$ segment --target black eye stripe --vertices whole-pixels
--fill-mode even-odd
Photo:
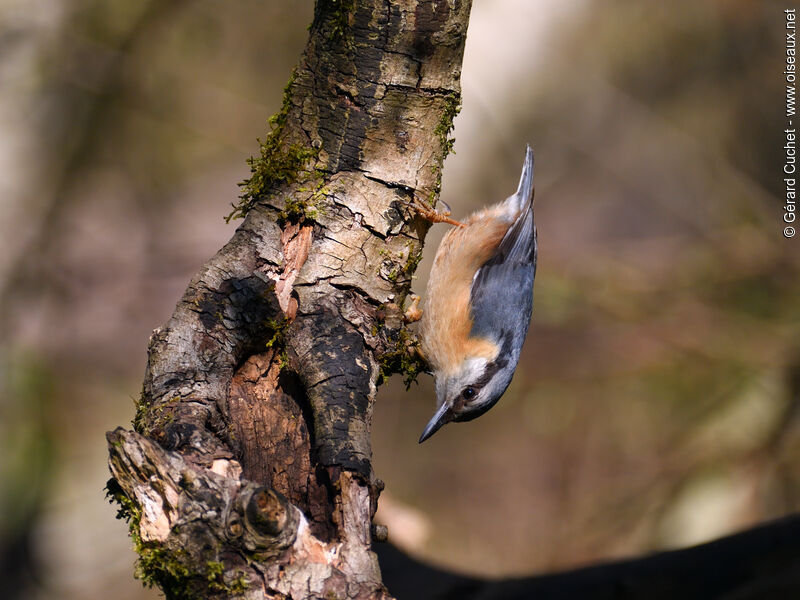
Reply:
[[[502,370],[508,363],[508,356],[511,350],[512,335],[507,331],[503,331],[500,337],[501,343],[500,342],[501,349],[500,354],[496,360],[487,364],[481,376],[473,383],[463,389],[454,400],[454,405],[458,404],[462,406],[471,404],[475,400],[481,389],[488,384],[498,371]]]
[[[494,375],[506,365],[508,361],[505,359],[499,359],[494,362],[488,364],[480,378],[474,383],[472,387],[479,389],[483,387],[491,380]]]

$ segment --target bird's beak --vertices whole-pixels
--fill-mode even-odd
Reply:
[[[440,407],[428,423],[423,432],[419,440],[420,444],[429,438],[445,424],[451,420],[450,407],[445,401]]]

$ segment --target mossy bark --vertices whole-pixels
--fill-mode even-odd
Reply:
[[[449,134],[458,104],[460,70],[471,3],[467,0],[386,2],[318,0],[308,43],[286,90],[283,108],[274,118],[233,215],[245,218],[230,241],[194,277],[167,324],[151,336],[146,376],[133,431],[119,429],[109,434],[112,495],[125,504],[145,581],[162,587],[169,597],[326,598],[388,598],[371,546],[371,522],[382,486],[371,467],[370,423],[377,382],[392,369],[415,370],[414,359],[399,356],[410,343],[401,313],[428,225],[406,207],[412,194],[436,201],[443,159],[452,147]]]

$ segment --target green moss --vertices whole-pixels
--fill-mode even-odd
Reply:
[[[395,265],[385,277],[390,283],[395,283],[402,278],[404,280],[409,280],[415,272],[422,258],[422,248],[418,246],[415,250],[410,243],[406,249],[407,257],[403,265],[396,264],[403,259],[402,255],[398,257],[394,257],[388,252],[384,250],[379,251],[379,255],[387,257],[390,262]],[[379,273],[381,272],[379,267]]]
[[[146,400],[144,389],[144,385],[143,384],[138,400],[134,400],[136,411],[132,423],[134,430],[140,433],[144,433],[145,422],[148,412],[149,406]]]
[[[441,162],[433,167],[436,174],[436,181],[434,187],[429,197],[429,203],[434,206],[441,190],[442,176],[442,171],[441,166],[446,158],[450,153],[454,153],[455,138],[450,136],[454,127],[454,120],[461,110],[462,104],[460,93],[453,92],[445,97],[445,104],[439,121],[433,132],[439,140],[442,154],[441,157]]]
[[[290,145],[284,135],[291,105],[291,98],[296,72],[293,72],[284,90],[283,102],[280,110],[269,119],[270,131],[265,140],[260,140],[260,156],[249,158],[247,162],[251,169],[251,176],[239,184],[243,190],[238,203],[234,204],[232,212],[225,217],[226,222],[244,217],[258,200],[267,197],[278,185],[294,183],[306,169],[307,163],[318,156],[319,150],[296,143]]]
[[[216,581],[218,577],[224,573],[224,566],[221,562],[211,561],[206,562],[206,573],[208,581]]]
[[[111,503],[118,505],[117,518],[127,522],[134,549],[138,556],[135,567],[134,575],[146,588],[158,587],[163,591],[167,599],[188,600],[195,600],[205,597],[204,590],[208,589],[224,592],[230,596],[242,595],[249,587],[249,582],[244,572],[236,571],[236,577],[229,583],[225,583],[224,578],[225,569],[223,563],[215,561],[206,562],[204,575],[206,582],[194,572],[187,552],[181,549],[171,550],[155,542],[145,542],[140,535],[141,509],[132,499],[128,497],[115,479],[111,477],[106,484],[106,496]]]
[[[279,220],[284,221],[299,222],[316,220],[320,214],[324,213],[323,202],[324,198],[329,194],[329,190],[325,185],[325,181],[324,176],[321,171],[317,170],[308,175],[314,184],[313,190],[310,188],[299,188],[296,192],[312,192],[308,198],[286,197],[284,209],[279,214]]]
[[[180,396],[174,396],[166,402],[162,402],[152,410],[153,424],[154,427],[163,427],[174,421],[174,414],[172,407],[180,401]]]
[[[123,491],[116,479],[110,478],[107,482],[105,488],[105,495],[109,503],[117,505],[117,511],[116,518],[125,521],[130,524],[135,518],[137,527],[141,516],[139,507]]]
[[[409,247],[408,259],[406,263],[403,268],[403,272],[410,277],[414,274],[417,268],[423,257],[422,249],[420,245],[414,250]]]
[[[278,348],[283,347],[285,340],[285,335],[290,323],[288,319],[269,319],[263,323],[267,331],[266,336],[268,338],[265,347],[268,348]]]
[[[225,592],[229,596],[242,595],[249,587],[249,582],[245,573],[241,571],[237,571],[237,576],[227,585],[224,581],[224,573],[225,569],[223,563],[215,561],[208,561],[206,564],[206,578],[209,583],[208,587],[212,590]]]
[[[195,588],[192,584],[192,574],[187,564],[187,553],[182,550],[173,552],[154,542],[146,542],[140,537],[141,508],[130,498],[125,493],[114,478],[108,480],[106,487],[106,496],[112,504],[118,504],[117,518],[128,522],[130,536],[133,541],[134,549],[138,556],[136,563],[134,575],[146,587],[152,588],[156,586],[162,590],[168,599],[187,600],[199,597],[195,592]]]
[[[244,593],[250,586],[249,580],[244,572],[238,571],[236,576],[227,587],[226,591],[231,595],[243,595]]]
[[[288,356],[285,349],[285,345],[286,333],[290,324],[289,319],[269,319],[264,323],[266,330],[266,336],[267,340],[264,346],[268,349],[274,349],[279,353],[279,357],[280,368],[284,368],[288,363]]]
[[[462,103],[460,93],[453,92],[445,97],[445,105],[438,124],[434,131],[434,133],[440,141],[442,152],[442,161],[450,154],[454,152],[454,148],[455,138],[450,136],[454,126],[454,120],[461,110]]]
[[[284,209],[279,214],[280,219],[286,221],[298,221],[308,219],[313,220],[316,215],[316,208],[304,200],[302,200],[291,198],[287,198]]]
[[[349,44],[352,44],[352,36],[349,35],[350,31],[350,24],[349,26],[350,14],[354,11],[355,0],[328,0],[322,3],[323,9],[327,11],[329,25],[328,40],[333,42],[343,40]]]
[[[381,385],[390,376],[394,374],[401,374],[407,390],[412,384],[416,382],[418,375],[426,370],[428,366],[418,351],[418,341],[405,327],[399,331],[396,342],[391,350],[381,355],[378,360],[380,369],[377,384]]]
[[[141,434],[148,428],[159,427],[164,427],[175,420],[173,408],[181,399],[180,396],[175,396],[153,408],[151,403],[146,400],[144,394],[143,389],[139,399],[136,403],[136,413],[133,420],[134,429]]]
[[[180,550],[172,552],[153,542],[140,542],[135,549],[139,556],[135,571],[135,577],[141,581],[144,586],[149,588],[156,587],[162,590],[168,599],[191,600],[202,597],[198,592],[197,585],[193,580],[192,573],[186,563],[187,552]]]

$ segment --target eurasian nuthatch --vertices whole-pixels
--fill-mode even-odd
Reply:
[[[516,368],[531,319],[537,247],[533,208],[534,156],[528,145],[517,192],[502,202],[473,214],[462,224],[446,219],[439,219],[458,225],[446,233],[437,251],[428,282],[420,332],[422,350],[432,369],[435,380],[437,410],[420,437],[421,444],[449,421],[468,421],[485,413],[497,402],[509,385]]]

